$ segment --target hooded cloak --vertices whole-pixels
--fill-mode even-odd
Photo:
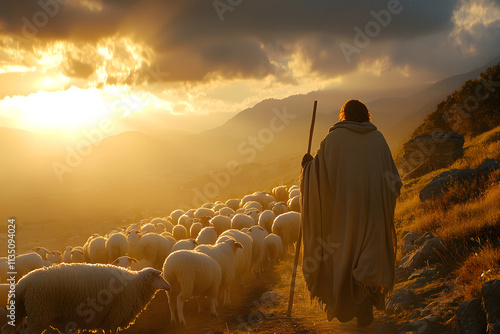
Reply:
[[[394,212],[396,200],[399,195],[402,183],[388,146],[383,136],[372,123],[364,122],[341,121],[335,124],[322,142],[316,156],[303,170],[302,187],[302,218],[304,251],[303,272],[312,299],[318,299],[324,307],[329,321],[336,317],[341,321],[348,321],[357,315],[363,303],[368,299],[379,309],[385,309],[385,294],[394,287],[396,243],[394,224]]]

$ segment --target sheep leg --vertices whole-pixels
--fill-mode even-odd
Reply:
[[[177,321],[177,311],[176,302],[177,296],[172,290],[168,292],[167,291],[169,305],[170,311],[171,321],[171,325],[176,325]]]
[[[196,297],[198,308],[198,313],[201,313],[202,309],[201,306],[200,297],[198,297],[200,296]]]
[[[216,297],[210,297],[210,313],[211,315],[216,317],[217,315],[216,307],[217,299]]]
[[[177,305],[179,320],[181,326],[186,326],[186,322],[184,318],[183,311],[184,300],[179,296],[177,298]]]
[[[228,286],[223,288],[223,306],[227,307],[231,307],[230,294],[230,287]]]

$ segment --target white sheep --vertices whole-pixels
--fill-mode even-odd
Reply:
[[[16,315],[15,326],[5,325],[2,329],[2,333],[10,333],[24,326],[27,333],[42,333],[51,326],[65,332],[77,330],[102,330],[114,333],[119,329],[124,329],[130,326],[150,301],[158,289],[170,290],[170,286],[162,277],[160,271],[151,268],[136,272],[110,265],[92,264],[61,264],[34,271],[22,278],[16,286]],[[26,323],[22,322],[26,316]]]
[[[202,208],[206,208],[211,209],[213,208],[215,204],[213,203],[206,203],[202,205]]]
[[[229,217],[222,215],[217,215],[210,220],[210,225],[212,225],[215,229],[219,235],[225,231],[231,228],[231,220]]]
[[[244,196],[241,201],[240,206],[243,207],[246,203],[251,201],[255,201],[259,202],[262,206],[262,208],[267,208],[269,203],[275,201],[275,198],[270,195],[266,192],[256,192],[252,194]]]
[[[85,263],[86,261],[85,252],[82,247],[75,247],[71,250],[70,254],[71,258],[70,262],[73,263]]]
[[[125,233],[127,233],[127,239],[129,246],[129,255],[134,256],[136,256],[137,252],[137,246],[139,241],[142,236],[142,234],[137,230],[131,230]]]
[[[137,256],[139,260],[146,259],[151,263],[152,263],[154,268],[161,269],[164,261],[170,252],[175,241],[175,240],[170,238],[166,238],[160,235],[153,233],[149,233],[142,236],[137,246]]]
[[[136,259],[128,256],[122,256],[118,258],[111,264],[117,266],[124,268],[130,268],[133,263],[137,263],[140,262]]]
[[[32,252],[34,252],[38,254],[43,258],[41,259],[47,260],[47,254],[51,253],[50,252],[47,248],[41,247],[36,247],[32,249]]]
[[[127,255],[129,250],[129,246],[127,238],[124,234],[120,233],[115,233],[108,238],[106,242],[106,247],[108,254],[108,262],[112,262],[121,256]]]
[[[203,228],[203,226],[201,223],[197,222],[195,224],[194,222],[191,226],[189,234],[190,238],[192,238],[196,239],[199,233]]]
[[[223,216],[227,216],[234,215],[235,213],[235,212],[232,208],[228,207],[225,207],[221,209],[220,208],[219,215]]]
[[[263,211],[263,207],[259,202],[255,201],[249,201],[248,203],[247,201],[243,207],[245,209],[252,209],[252,208],[257,210],[258,211]]]
[[[187,229],[182,225],[175,225],[172,231],[172,234],[175,240],[178,241],[184,239],[186,239],[188,236]]]
[[[240,208],[240,206],[241,200],[237,199],[228,199],[225,203],[227,207],[228,207],[235,211]]]
[[[178,224],[178,220],[180,216],[184,215],[186,213],[183,210],[179,209],[178,209],[171,212],[170,216],[172,220],[171,224],[176,225]]]
[[[264,229],[270,233],[272,232],[272,225],[276,216],[273,211],[269,210],[266,210],[261,213],[259,218],[258,225],[264,228]]]
[[[39,254],[35,253],[25,253],[27,254],[22,254],[15,257],[15,263],[16,281],[22,278],[23,276],[36,269],[53,265],[53,263],[43,259]],[[7,272],[11,271],[7,265],[8,263],[6,258],[2,258],[2,263],[5,263],[5,266],[2,266],[2,272],[0,276],[2,277],[2,282],[6,282]]]
[[[130,225],[126,228],[125,232],[127,232],[127,233],[133,230],[138,231],[140,230],[140,225],[136,223]]]
[[[219,289],[222,278],[222,272],[221,267],[216,260],[205,254],[194,251],[184,250],[180,250],[170,254],[165,261],[163,268],[163,274],[166,280],[170,282],[172,288],[168,293],[169,304],[172,324],[177,324],[177,314],[180,325],[187,325],[183,313],[183,306],[185,301],[194,296],[208,296],[210,299],[210,312],[213,316],[217,316],[216,306]]]
[[[294,188],[289,191],[289,198],[292,198],[296,196],[300,196],[300,189],[296,188]]]
[[[286,203],[284,202],[276,202],[272,208],[273,213],[277,216],[281,214],[285,213],[288,211],[288,207]]]
[[[272,194],[279,203],[279,201],[286,202],[289,198],[289,196],[288,191],[286,186],[278,186],[272,189]]]
[[[216,211],[220,211],[222,208],[227,207],[224,203],[220,202],[216,203],[212,208],[212,210]]]
[[[300,196],[296,196],[288,200],[287,205],[291,211],[300,212],[301,212],[300,203]]]
[[[277,216],[273,223],[272,230],[273,233],[281,237],[283,244],[284,255],[288,253],[288,247],[293,244],[298,240],[299,235],[300,223],[301,217],[299,213],[294,211],[291,211]]]
[[[216,241],[218,236],[217,232],[214,227],[204,227],[199,233],[196,239],[196,241],[199,245],[208,244],[214,244]]]
[[[47,254],[47,260],[52,263],[58,263],[62,262],[62,255],[60,251],[56,250]]]
[[[250,236],[253,240],[252,255],[252,262],[251,271],[254,276],[258,276],[262,273],[264,256],[265,252],[265,246],[264,242],[265,238],[268,234],[266,230],[260,226],[256,225],[258,226],[253,226],[246,231],[246,234]]]
[[[283,255],[283,243],[281,237],[273,233],[266,236],[264,241],[265,249],[265,264],[270,265],[268,266],[274,267],[279,259],[281,259]]]
[[[195,239],[189,238],[191,239],[185,239],[177,241],[172,247],[171,252],[172,253],[178,250],[192,250],[198,245]]]
[[[237,229],[239,230],[246,227],[247,228],[251,227],[251,226],[255,225],[255,220],[251,217],[245,214],[237,213],[239,214],[234,215],[232,219],[231,220],[231,228],[233,229]]]
[[[185,227],[186,231],[189,231],[193,223],[195,222],[193,218],[192,218],[188,216],[184,215],[179,218],[179,222],[178,225],[181,225]]]
[[[212,209],[206,208],[200,208],[198,209],[197,209],[194,216],[199,219],[203,217],[208,217],[212,218],[215,214],[215,213]]]
[[[90,242],[88,250],[89,254],[88,253],[89,257],[91,263],[107,263],[108,261],[108,253],[106,247],[106,239],[103,237],[98,237],[96,238],[95,238]]]
[[[156,222],[155,227],[153,232],[157,234],[160,234],[164,232],[165,230],[166,232],[166,225],[163,223],[157,223]]]
[[[140,230],[141,234],[145,234],[154,232],[155,230],[155,225],[150,223],[146,223],[148,224],[143,225]]]
[[[71,255],[72,247],[70,246],[66,246],[65,251],[64,249],[63,255],[62,262],[67,263],[71,263]]]
[[[260,211],[257,210],[253,208],[251,209],[245,209],[245,214],[251,217],[254,221],[254,225],[257,225],[260,217]]]
[[[233,282],[235,275],[235,254],[238,248],[242,249],[243,247],[240,243],[233,239],[229,239],[215,245],[200,245],[195,248],[195,251],[203,253],[209,256],[218,262],[221,267],[222,272],[222,276],[220,292],[222,296],[224,306],[231,306],[230,297],[230,288]]]
[[[248,280],[251,269],[252,257],[253,245],[253,241],[251,237],[244,233],[238,230],[231,229],[226,231],[221,234],[216,243],[221,243],[231,238],[242,244],[243,249],[238,249],[235,255],[236,261],[236,265],[235,269],[236,273],[236,277],[238,277],[240,285],[246,284],[246,278]]]

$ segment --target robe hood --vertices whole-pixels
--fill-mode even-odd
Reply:
[[[362,134],[377,130],[377,127],[373,124],[369,122],[364,122],[346,121],[342,121],[333,125],[329,130],[329,132],[331,132],[336,129],[341,128],[345,128]]]

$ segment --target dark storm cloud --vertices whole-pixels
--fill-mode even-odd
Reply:
[[[200,80],[214,74],[229,78],[237,77],[260,78],[277,72],[276,64],[298,52],[306,57],[315,72],[330,76],[345,73],[355,68],[357,59],[371,55],[365,49],[383,42],[413,39],[451,29],[450,19],[458,1],[448,0],[400,0],[345,0],[341,1],[321,0],[222,0],[218,1],[180,0],[68,0],[65,5],[63,0],[14,0],[3,3],[0,13],[0,32],[14,34],[41,40],[77,40],[92,44],[102,38],[119,35],[127,35],[152,48],[156,54],[156,65],[170,75],[153,76],[150,67],[129,77],[144,81],[164,80],[168,81],[187,80]],[[342,42],[355,46],[355,26],[364,31],[367,24],[375,20],[373,13],[387,13],[388,6],[397,6],[399,13],[391,15],[367,47],[358,48],[361,52],[352,55],[355,62],[346,62],[346,57],[339,46]],[[75,76],[85,76],[90,68],[83,63],[70,66]],[[100,10],[91,10],[92,4],[101,6]],[[47,24],[43,23],[43,13],[47,13]]]

